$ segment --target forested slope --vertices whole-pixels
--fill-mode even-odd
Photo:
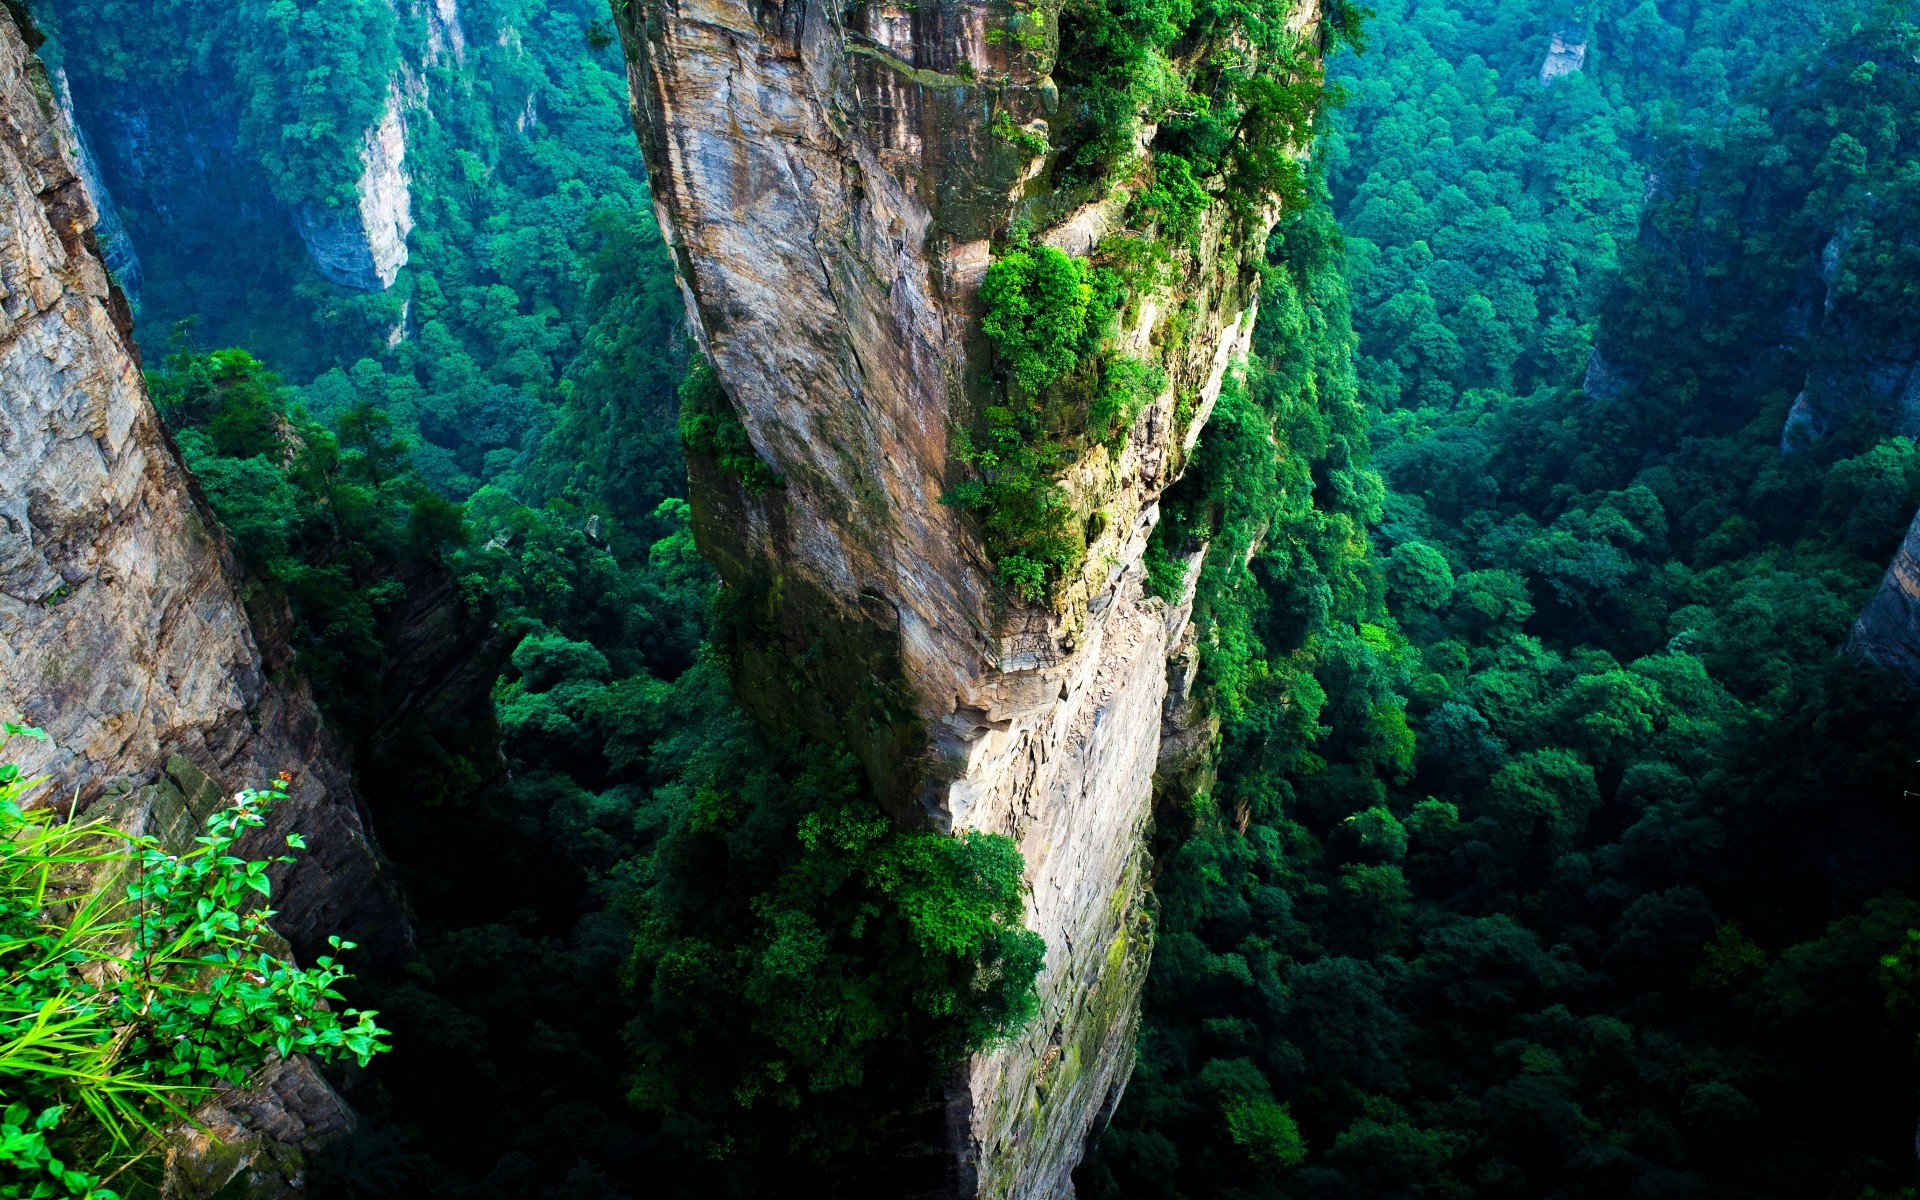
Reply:
[[[1338,66],[1350,98],[1321,154],[1338,216],[1358,355],[1345,363],[1342,298],[1322,293],[1321,404],[1356,388],[1370,415],[1371,470],[1315,475],[1315,494],[1351,494],[1371,547],[1354,583],[1298,565],[1308,541],[1277,521],[1217,616],[1211,669],[1225,730],[1219,783],[1166,827],[1162,935],[1139,1074],[1083,1183],[1090,1195],[1858,1196],[1893,1194],[1912,1180],[1913,1028],[1901,949],[1915,920],[1914,704],[1899,680],[1839,653],[1920,498],[1911,430],[1898,406],[1913,327],[1908,313],[1915,32],[1901,10],[1819,5],[1466,6],[1383,4],[1368,53]],[[1553,35],[1585,56],[1578,70],[1541,82]],[[1236,471],[1215,506],[1228,514],[1247,472]]]
[[[1079,1184],[1086,1196],[1890,1196],[1911,1185],[1916,967],[1915,707],[1896,680],[1840,653],[1920,500],[1910,407],[1915,49],[1907,10],[1828,3],[1602,3],[1564,8],[1412,0],[1379,5],[1365,52],[1334,62],[1348,98],[1317,146],[1309,196],[1270,240],[1252,362],[1225,390],[1147,560],[1164,595],[1203,546],[1187,757],[1159,781],[1157,946],[1138,1073]],[[602,9],[586,0],[150,4],[39,2],[145,270],[139,332],[167,419],[268,602],[288,601],[300,666],[355,747],[375,826],[422,918],[419,956],[373,969],[354,1001],[380,1008],[397,1047],[346,1089],[369,1120],[315,1169],[315,1195],[506,1198],[670,1195],[860,1183],[845,1163],[900,1150],[882,1116],[925,1102],[937,1057],[986,1041],[1023,1011],[1019,986],[978,990],[1006,962],[1020,984],[1019,887],[994,843],[951,857],[884,824],[844,753],[766,740],[737,709],[712,641],[736,620],[689,536],[680,432],[727,471],[766,471],[684,342],[680,298],[648,204]],[[337,196],[394,80],[419,78],[407,119],[413,221],[409,262],[386,291],[342,289],[317,275],[288,213]],[[949,914],[974,940],[927,955],[915,920]],[[220,145],[129,139],[111,131],[182,124]]]

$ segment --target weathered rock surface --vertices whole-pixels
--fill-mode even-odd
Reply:
[[[1581,72],[1584,68],[1588,47],[1588,35],[1584,25],[1562,24],[1555,27],[1552,33],[1548,53],[1539,71],[1539,82],[1543,85],[1549,84],[1556,79]]]
[[[281,932],[303,946],[339,930],[377,949],[403,947],[409,936],[403,908],[381,880],[354,794],[303,684],[280,675],[285,649],[256,640],[225,539],[200,502],[146,395],[123,299],[106,275],[92,231],[97,215],[78,172],[73,134],[61,123],[53,87],[10,20],[0,20],[0,713],[45,727],[49,742],[16,742],[8,751],[28,773],[47,775],[55,801],[85,811],[112,785],[153,781],[171,759],[186,763],[224,792],[290,772],[293,798],[259,835],[263,848],[297,827],[312,848],[278,883]]]
[[[1877,593],[1859,616],[1847,645],[1850,651],[1904,677],[1912,685],[1920,688],[1920,516],[1916,516]]]
[[[412,231],[411,180],[405,168],[407,141],[403,95],[396,81],[379,121],[365,132],[361,156],[362,170],[355,189],[356,204],[330,208],[311,203],[294,209],[293,221],[318,272],[334,283],[364,291],[380,291],[391,286],[408,260],[407,238]]]
[[[1159,361],[1171,381],[1115,451],[1092,446],[1062,480],[1089,535],[1085,565],[1048,606],[1021,606],[998,586],[971,519],[938,499],[960,476],[949,439],[993,392],[976,296],[996,237],[1019,215],[1049,244],[1083,255],[1117,225],[1126,199],[1060,194],[1042,187],[1044,161],[988,129],[998,119],[1039,131],[1060,102],[1049,72],[1052,51],[1026,53],[988,28],[1005,17],[978,0],[837,9],[809,1],[651,0],[618,10],[649,176],[696,331],[756,449],[786,486],[754,495],[710,462],[693,461],[695,530],[754,628],[739,639],[736,689],[763,719],[848,742],[896,818],[945,830],[1003,831],[1020,843],[1032,888],[1028,923],[1047,939],[1039,1018],[1010,1044],[975,1059],[948,1097],[954,1195],[1065,1196],[1088,1135],[1126,1082],[1151,931],[1143,840],[1165,712],[1169,648],[1181,645],[1186,612],[1141,596],[1141,562],[1163,490],[1177,478],[1231,365],[1250,340],[1256,279],[1243,249],[1209,227],[1195,268],[1172,293],[1147,299],[1122,337],[1126,352]],[[1190,302],[1192,337],[1167,336],[1167,316]]]
[[[76,117],[70,86],[64,72],[55,69],[52,73],[63,122],[74,132],[75,158],[82,182],[95,205],[97,220],[93,231],[105,264],[124,293],[136,302],[142,280],[142,268],[130,236],[104,183],[96,156]]]

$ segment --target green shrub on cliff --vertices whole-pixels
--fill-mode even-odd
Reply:
[[[978,428],[955,431],[955,457],[978,472],[942,497],[943,502],[980,511],[987,547],[1002,580],[1026,604],[1043,603],[1054,584],[1077,569],[1085,554],[1087,538],[1057,477],[1089,444],[1114,442],[1164,384],[1159,368],[1103,349],[1128,292],[1123,273],[1047,246],[1031,247],[1021,240],[993,263],[982,282],[983,329],[993,342],[1005,400],[986,405]]]
[[[1054,71],[1070,121],[1062,122],[1060,165],[1069,176],[1096,178],[1130,171],[1138,159],[1137,138],[1143,125],[1157,127],[1147,155],[1151,178],[1134,213],[1155,219],[1174,241],[1190,242],[1197,220],[1215,199],[1227,199],[1241,218],[1250,220],[1273,197],[1295,207],[1306,200],[1296,153],[1308,144],[1313,121],[1326,99],[1316,37],[1292,32],[1293,0],[1149,0],[1122,4],[1106,0],[1070,0],[1060,12],[1061,52]],[[1331,39],[1357,40],[1360,13],[1351,3],[1329,7],[1323,22]]]
[[[286,797],[285,781],[235,795],[233,807],[212,814],[192,849],[174,853],[148,837],[133,837],[99,821],[60,821],[50,808],[24,808],[43,780],[22,778],[16,766],[0,763],[0,1108],[0,1197],[112,1200],[116,1181],[157,1152],[162,1131],[190,1120],[189,1111],[221,1088],[242,1086],[272,1053],[367,1061],[387,1048],[373,1012],[337,1008],[344,971],[329,955],[302,969],[283,958],[271,929],[269,862],[247,860],[231,853],[242,835],[265,824],[267,810]],[[40,731],[7,722],[0,730],[0,747],[12,736],[45,737]]]
[[[823,1162],[862,1149],[880,1132],[875,1118],[920,1106],[951,1065],[1028,1020],[1044,945],[1024,924],[1023,860],[1010,838],[979,832],[953,837],[904,829],[868,800],[856,761],[840,751],[761,737],[738,711],[718,699],[723,682],[712,679],[715,724],[709,732],[689,731],[668,754],[685,755],[660,793],[669,825],[628,904],[638,935],[628,976],[642,1007],[628,1034],[638,1059],[632,1098],[713,1156],[751,1161]]]
[[[994,342],[999,355],[1007,362],[1012,385],[1024,396],[1035,396],[1076,365],[1085,347],[1090,308],[1095,298],[1088,264],[1048,245],[1036,249],[1016,248],[996,260],[987,271],[979,291],[986,310],[981,327]]]
[[[783,480],[758,455],[737,412],[705,355],[692,355],[686,376],[680,386],[678,426],[686,451],[712,460],[721,469],[735,473],[748,493],[758,494],[783,485]]]

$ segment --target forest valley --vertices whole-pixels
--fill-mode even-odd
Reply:
[[[1212,769],[1160,780],[1153,825],[1157,936],[1133,1081],[1075,1179],[1084,1197],[1469,1198],[1911,1197],[1920,1040],[1920,684],[1844,650],[1920,504],[1920,424],[1874,400],[1870,371],[1914,366],[1920,318],[1920,33],[1911,4],[1849,0],[1378,0],[1367,19],[1342,5],[1313,152],[1267,245],[1258,326],[1153,534],[1151,584],[1171,596],[1199,548],[1200,697],[1219,730]],[[726,643],[742,614],[692,544],[682,440],[748,480],[765,471],[689,334],[628,121],[623,66],[599,0],[462,0],[463,54],[425,54],[428,23],[385,0],[38,0],[30,6],[94,142],[110,111],[239,112],[228,142],[259,194],[172,197],[101,158],[140,269],[137,316],[154,398],[264,605],[288,605],[299,666],[347,743],[381,845],[416,911],[418,955],[358,964],[344,994],[391,1029],[392,1051],[335,1078],[366,1122],[313,1165],[314,1197],[585,1200],[841,1189],[846,1195],[958,1060],[1024,1021],[1042,948],[1022,923],[1021,857],[1006,837],[920,833],[887,820],[842,748],[763,733],[734,702]],[[436,115],[410,124],[411,258],[390,290],[356,293],[320,278],[292,229],[231,211],[328,203],[407,54]],[[1062,33],[1121,65],[1080,85],[1090,107],[1206,21],[1251,19],[1229,0],[1067,0]],[[419,660],[458,661],[462,682],[409,706],[395,681]],[[1161,135],[1232,178],[1231,152],[1191,114]],[[1162,164],[1161,227],[1185,204],[1230,203]]]

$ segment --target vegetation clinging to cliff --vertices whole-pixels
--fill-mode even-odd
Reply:
[[[1312,124],[1325,98],[1319,57],[1325,39],[1312,29],[1297,34],[1288,26],[1297,9],[1294,0],[1154,0],[1120,5],[1100,0],[1072,0],[1061,11],[1061,50],[1055,73],[1069,119],[1058,142],[1060,168],[1066,179],[1124,177],[1140,163],[1138,139],[1143,126],[1156,127],[1148,155],[1162,189],[1227,199],[1245,220],[1276,198],[1296,206],[1303,198],[1297,153],[1308,144]],[[1329,38],[1358,39],[1361,10],[1344,2],[1329,6],[1323,25]]]
[[[962,482],[941,498],[948,503],[980,510],[988,547],[1003,580],[1028,604],[1043,601],[1052,585],[1077,569],[1086,552],[1087,536],[1073,521],[1072,506],[1056,475],[1086,446],[1119,435],[1159,389],[1157,372],[1102,352],[1126,296],[1123,278],[1109,267],[1096,267],[1050,246],[1021,246],[1000,257],[988,270],[980,293],[987,307],[983,325],[1007,371],[1006,400],[986,406],[983,431],[957,430],[954,456],[978,470],[979,478]]]
[[[954,1062],[1026,1021],[1044,945],[1024,924],[1023,862],[1010,838],[978,832],[955,837],[903,830],[864,796],[858,763],[842,752],[758,741],[739,716],[719,711],[723,723],[663,796],[672,820],[649,867],[650,886],[631,900],[640,937],[629,970],[642,1007],[629,1035],[640,1059],[632,1096],[707,1151],[745,1168],[775,1170],[782,1159],[820,1166],[872,1152],[879,1113],[911,1111]],[[744,760],[765,765],[742,772]]]
[[[976,472],[942,499],[980,511],[989,555],[1004,582],[1026,603],[1041,603],[1083,564],[1094,514],[1077,511],[1058,478],[1091,445],[1122,440],[1133,420],[1168,384],[1160,364],[1114,355],[1107,343],[1135,297],[1184,284],[1196,288],[1212,268],[1203,252],[1237,268],[1247,237],[1259,235],[1274,210],[1299,208],[1306,199],[1299,155],[1328,96],[1317,57],[1323,38],[1291,31],[1292,0],[1195,5],[1179,0],[1117,6],[1093,0],[1064,8],[1055,74],[1062,86],[1063,116],[1054,144],[1028,148],[1054,154],[1055,185],[1063,189],[1119,187],[1133,191],[1125,215],[1132,228],[1102,244],[1093,263],[1029,241],[1019,226],[982,282],[983,328],[994,344],[1004,380],[1005,400],[987,402],[974,425],[957,431],[954,456]],[[1328,37],[1358,39],[1358,9],[1337,4],[1327,18]],[[1217,243],[1203,250],[1201,234],[1218,204],[1226,207]],[[1184,334],[1180,318],[1156,332],[1177,350]],[[1144,124],[1157,130],[1143,157],[1137,138]]]
[[[0,764],[0,1102],[0,1193],[10,1197],[110,1200],[126,1190],[153,1186],[161,1136],[220,1088],[244,1086],[270,1054],[354,1060],[363,1066],[388,1047],[373,1012],[336,1008],[346,972],[325,954],[303,969],[286,960],[270,927],[268,862],[240,859],[232,849],[285,794],[285,781],[237,794],[232,807],[210,815],[194,848],[171,848],[96,820],[61,820],[51,807],[28,808],[44,780],[24,778],[14,764]],[[13,737],[45,738],[41,730],[0,722],[0,748]]]

